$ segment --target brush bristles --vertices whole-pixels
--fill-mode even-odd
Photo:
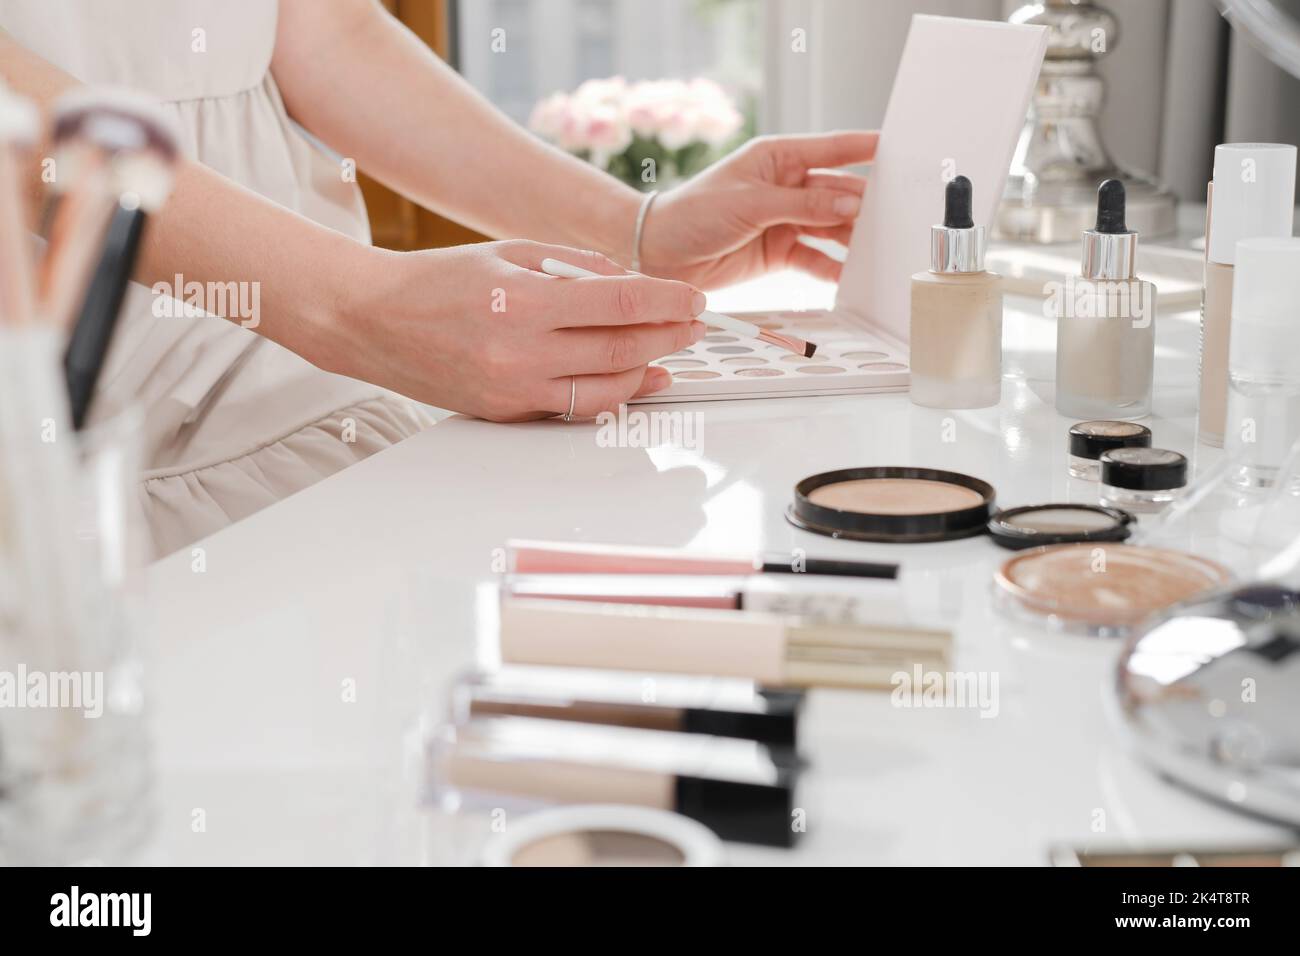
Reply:
[[[790,336],[764,329],[759,335],[760,340],[800,355],[806,358],[812,356],[816,350],[816,345],[793,336]]]

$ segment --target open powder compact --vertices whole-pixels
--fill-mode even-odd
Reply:
[[[658,809],[620,805],[574,805],[543,810],[511,820],[508,828],[491,839],[480,853],[481,865],[493,867],[713,867],[723,865],[723,846],[715,834],[702,824],[681,815]]]
[[[795,487],[794,501],[787,512],[787,519],[798,528],[833,537],[867,541],[909,543],[952,540],[984,533],[996,494],[992,484],[957,472],[915,467],[865,467],[826,472],[803,479]]]
[[[1231,572],[1215,562],[1178,551],[1111,543],[1093,544],[1082,543],[1051,546],[1024,552],[1005,561],[994,579],[1003,606],[1068,629],[1099,634],[1117,634],[1144,620],[1147,616],[1207,590],[1230,582]]]
[[[1134,516],[1120,509],[1078,504],[1046,504],[1001,510],[988,521],[988,530],[995,543],[1006,548],[1016,550],[1049,545],[1089,542],[1120,542],[1130,537]]]

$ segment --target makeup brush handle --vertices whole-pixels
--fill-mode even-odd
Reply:
[[[72,331],[64,358],[64,364],[73,428],[79,430],[83,427],[89,411],[95,386],[108,351],[141,241],[146,214],[140,209],[129,209],[119,206],[114,211],[105,236],[103,252],[90,279],[77,321]]]
[[[751,338],[758,338],[762,330],[759,326],[732,316],[725,315],[706,310],[695,318],[708,326],[733,332],[740,335]]]
[[[562,278],[580,278],[597,277],[598,274],[575,265],[559,260],[551,258],[544,258],[541,263],[541,271],[549,275]]]
[[[757,338],[762,331],[760,327],[740,319],[706,310],[697,316],[697,320],[709,326],[730,331],[751,338]],[[546,258],[541,261],[541,270],[548,275],[564,278],[575,278],[598,277],[598,274],[572,264],[551,258]]]

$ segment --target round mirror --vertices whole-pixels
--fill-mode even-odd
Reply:
[[[1233,28],[1274,63],[1300,79],[1300,0],[1217,0],[1220,9]]]

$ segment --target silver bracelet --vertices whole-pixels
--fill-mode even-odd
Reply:
[[[630,268],[634,272],[641,272],[641,258],[640,251],[645,221],[651,206],[659,194],[659,190],[652,190],[645,195],[640,205],[635,222],[634,240]]]

